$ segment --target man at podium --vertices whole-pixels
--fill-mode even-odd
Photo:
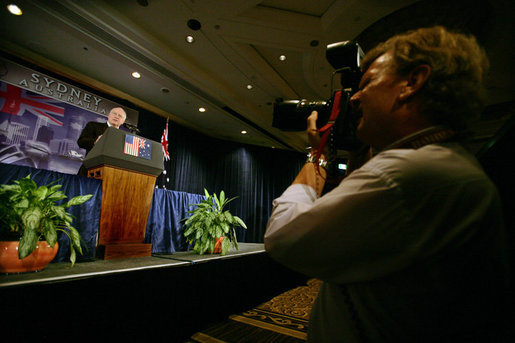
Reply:
[[[89,152],[108,127],[113,127],[118,128],[123,125],[126,119],[126,113],[122,107],[116,107],[111,109],[109,113],[107,118],[107,122],[103,123],[97,122],[88,122],[84,128],[80,136],[77,141],[78,145],[82,148],[86,150],[86,154]],[[82,164],[77,174],[83,176],[87,176],[87,171]]]

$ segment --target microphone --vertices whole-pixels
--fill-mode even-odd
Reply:
[[[136,134],[140,134],[140,131],[137,126],[129,123],[124,123],[123,126],[127,128],[131,133]]]

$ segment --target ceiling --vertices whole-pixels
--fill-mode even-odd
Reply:
[[[0,49],[56,73],[165,117],[179,124],[217,138],[266,147],[303,151],[307,143],[303,132],[284,132],[272,127],[273,103],[279,99],[325,100],[330,98],[332,68],[324,58],[327,44],[356,38],[365,51],[393,34],[417,27],[441,24],[474,33],[485,47],[492,65],[488,80],[489,106],[480,123],[474,128],[477,145],[482,144],[498,130],[513,113],[514,96],[513,65],[514,57],[513,0],[468,1],[358,0],[139,0],[112,0],[14,1],[25,11],[21,17],[7,13],[5,0],[0,9]],[[142,76],[139,80],[131,77],[132,71],[138,71]],[[193,44],[185,42],[187,34],[196,38]],[[192,18],[200,28],[187,24]],[[286,55],[286,60],[280,61],[279,55]],[[199,107],[207,110],[199,113]]]

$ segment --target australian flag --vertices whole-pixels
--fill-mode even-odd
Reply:
[[[151,158],[151,149],[152,145],[150,141],[144,139],[130,134],[126,134],[125,139],[124,153],[134,156],[144,158],[150,160]]]

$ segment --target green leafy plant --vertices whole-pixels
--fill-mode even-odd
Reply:
[[[21,260],[31,254],[36,247],[39,240],[43,237],[53,248],[58,238],[57,231],[64,232],[70,238],[70,260],[73,266],[76,260],[76,251],[82,254],[80,234],[72,225],[74,217],[65,210],[71,206],[81,204],[92,198],[91,194],[74,197],[62,205],[57,205],[56,202],[68,197],[60,189],[62,185],[51,183],[47,185],[38,187],[29,175],[16,181],[12,184],[0,185],[0,231],[3,237],[20,237],[18,255]]]
[[[221,254],[225,255],[230,248],[231,244],[236,250],[238,247],[235,232],[235,228],[240,227],[247,228],[244,222],[238,217],[231,214],[228,210],[224,211],[224,207],[231,201],[237,198],[226,199],[223,189],[218,197],[214,192],[211,196],[208,191],[204,189],[206,199],[198,204],[192,204],[188,206],[196,206],[196,208],[187,212],[190,216],[185,218],[184,229],[184,236],[189,244],[194,244],[193,251],[199,254],[203,254],[207,251],[212,253],[214,251],[216,242],[220,237],[224,237],[221,246]]]

